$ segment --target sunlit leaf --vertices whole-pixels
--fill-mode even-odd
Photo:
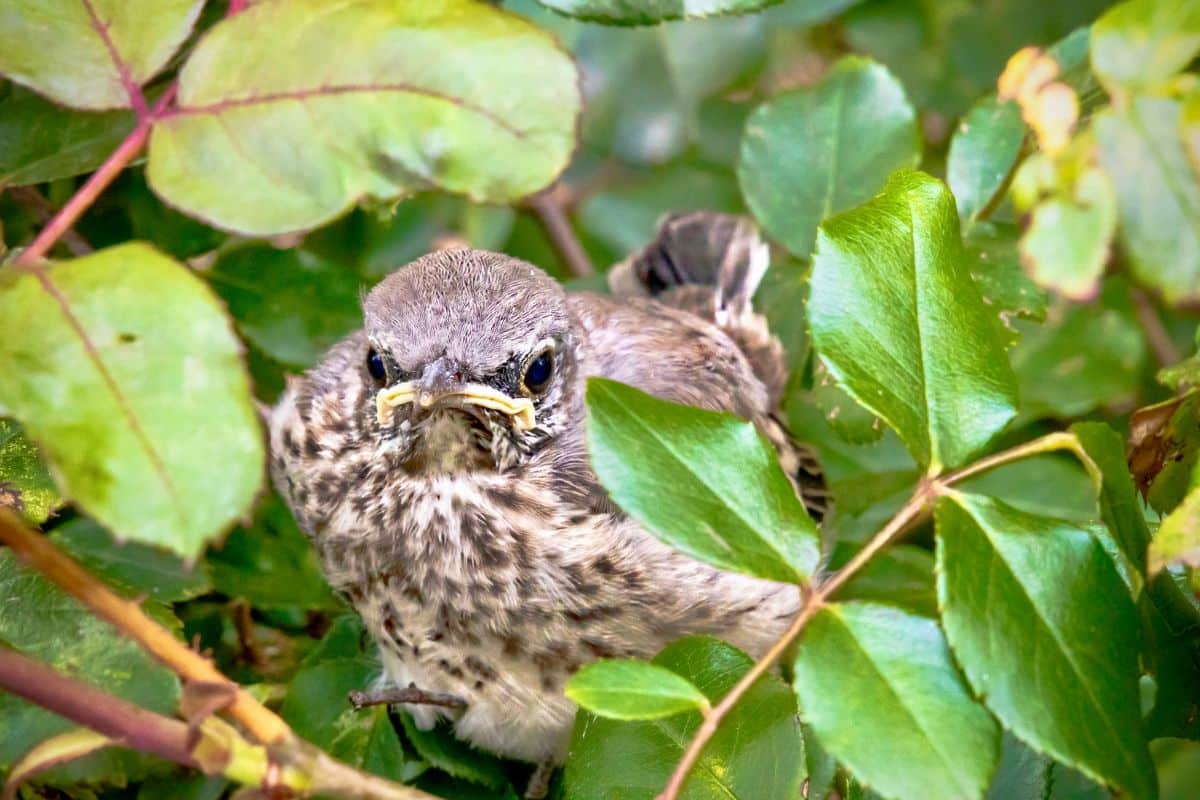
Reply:
[[[599,716],[614,719],[633,720],[665,717],[689,710],[705,710],[708,706],[708,700],[693,684],[667,668],[636,660],[602,660],[586,666],[568,681],[566,695],[582,707]]]
[[[38,273],[11,271],[0,284],[0,369],[7,377],[0,385],[0,403],[40,445],[65,494],[117,535],[168,548],[191,558],[247,509],[262,479],[264,452],[237,343],[227,318],[205,285],[181,266],[143,244],[127,244],[72,261],[51,264]]]
[[[1096,116],[1095,125],[1101,163],[1116,186],[1120,221],[1120,236],[1127,249],[1133,273],[1142,282],[1161,291],[1167,300],[1174,303],[1200,299],[1200,179],[1192,169],[1181,139],[1181,103],[1170,99],[1138,94],[1121,110],[1109,109]]]
[[[1011,347],[1019,338],[1015,324],[1016,319],[1043,321],[1046,316],[1049,294],[1031,280],[1022,268],[1018,251],[1019,231],[1015,225],[976,221],[964,235],[964,246],[973,277],[980,290],[984,302],[1002,323],[1007,345]]]
[[[1151,575],[1172,564],[1181,563],[1200,569],[1200,489],[1194,489],[1173,512],[1164,518],[1149,548],[1147,568]]]
[[[979,103],[962,119],[951,140],[947,165],[947,181],[957,201],[958,212],[965,226],[970,226],[995,202],[1018,158],[1026,133],[1026,128],[1016,104],[1011,102],[1000,103],[993,96]]]
[[[575,144],[575,124],[580,104],[575,65],[547,34],[515,15],[467,0],[399,4],[382,0],[330,5],[322,0],[258,3],[211,29],[180,71],[177,110],[156,125],[151,137],[147,173],[152,187],[170,204],[221,227],[247,233],[268,234],[309,228],[330,220],[364,198],[390,200],[435,186],[485,201],[512,201],[543,188],[563,170]],[[314,59],[311,54],[326,52],[331,41],[338,41],[338,59]]]
[[[1116,194],[1108,177],[1099,169],[1089,168],[1076,179],[1071,197],[1052,198],[1039,203],[1033,210],[1029,226],[1021,240],[1020,247],[1022,261],[1029,274],[1037,284],[1057,291],[1070,299],[1081,301],[1094,299],[1099,290],[1099,283],[1110,254],[1110,246],[1117,222]]]
[[[1115,784],[1137,797],[1154,796],[1154,775],[1142,729],[1137,687],[1138,624],[1134,605],[1111,559],[1092,534],[1070,523],[1027,514],[985,496],[951,492],[937,502],[938,589],[946,635],[970,683],[1005,726],[1024,741],[1103,782]]]
[[[588,441],[595,470],[615,502],[667,544],[718,567],[780,581],[799,582],[806,580],[816,565],[819,547],[815,528],[778,463],[776,453],[751,424],[730,415],[669,403],[614,381],[591,379],[588,384]]]
[[[946,186],[922,173],[904,170],[891,178],[882,194],[867,204],[825,222],[820,229],[814,266],[809,314],[816,348],[834,375],[856,399],[894,428],[918,461],[933,471],[959,465],[986,444],[1015,414],[1015,383],[1003,347],[998,323],[990,317],[969,274],[952,198]]]
[[[13,421],[0,418],[0,506],[11,508],[35,524],[42,524],[55,509],[62,505],[62,499],[35,445],[24,436],[19,426]]]
[[[813,618],[799,643],[795,665],[795,686],[804,720],[812,725],[824,745],[858,777],[886,797],[960,798],[981,796],[999,756],[999,728],[987,712],[973,700],[954,665],[937,622],[882,605],[862,603],[829,604]]]
[[[687,800],[727,800],[731,798],[798,798],[805,773],[803,748],[794,695],[780,679],[768,674],[758,681],[729,713],[701,755],[680,795]],[[599,718],[581,710],[578,716],[563,780],[565,796],[578,800],[609,800],[616,796],[639,800],[650,800],[659,794],[703,719],[697,710],[655,720],[622,721]],[[654,660],[654,664],[671,671],[698,687],[712,703],[719,701],[753,664],[744,653],[710,637],[693,637],[668,645]]]
[[[1169,78],[1187,66],[1200,50],[1200,7],[1190,0],[1130,0],[1114,7],[1098,19],[1092,27],[1091,42],[1091,65],[1096,74],[1107,83],[1130,86],[1150,85]]]
[[[77,108],[98,110],[132,107],[130,90],[157,74],[191,31],[204,0],[11,0],[0,7],[0,72],[56,101]]]
[[[861,58],[847,56],[818,85],[773,97],[753,112],[746,125],[737,175],[748,205],[764,228],[799,257],[811,254],[817,226],[827,218],[869,199],[895,169],[916,165],[921,153],[915,115],[900,83],[883,66]]]

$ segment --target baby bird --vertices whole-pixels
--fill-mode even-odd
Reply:
[[[432,726],[440,713],[450,716],[456,736],[500,755],[546,765],[562,763],[577,708],[562,692],[565,680],[587,662],[604,657],[650,657],[674,638],[711,633],[758,657],[780,635],[800,607],[796,587],[717,570],[660,543],[613,504],[590,467],[585,440],[585,379],[595,375],[620,381],[667,400],[732,413],[754,423],[769,439],[814,517],[823,513],[826,497],[818,466],[778,421],[777,408],[788,375],[782,349],[750,302],[768,264],[768,250],[747,220],[700,211],[665,219],[654,242],[610,272],[611,295],[569,291],[530,264],[495,253],[463,249],[429,253],[386,278],[364,300],[365,327],[334,346],[320,365],[290,386],[270,416],[273,480],[316,548],[329,583],[354,605],[379,647],[387,683],[455,697],[456,703],[408,706],[419,725]]]

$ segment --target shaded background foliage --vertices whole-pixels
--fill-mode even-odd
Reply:
[[[1175,607],[1152,601],[1115,610],[1121,629],[1092,631],[1124,659],[1141,649],[1142,701],[1098,683],[1098,720],[1143,716],[1156,759],[1161,797],[1188,797],[1200,778],[1200,674],[1194,657],[1196,580],[1180,560],[1196,565],[1198,496],[1192,492],[1200,435],[1193,340],[1200,292],[1200,98],[1187,68],[1200,46],[1200,23],[1186,2],[1132,3],[1086,32],[1110,2],[790,0],[748,15],[683,20],[685,3],[502,2],[532,27],[463,2],[479,29],[515,25],[511,49],[461,57],[462,68],[506,86],[506,93],[451,87],[490,112],[446,121],[441,110],[404,98],[377,117],[359,100],[332,97],[280,116],[227,109],[220,64],[254,58],[231,25],[285,27],[322,9],[312,0],[273,18],[278,3],[256,4],[207,38],[229,9],[222,3],[164,2],[163,41],[187,43],[165,66],[134,70],[154,105],[181,66],[180,106],[220,106],[213,114],[168,115],[151,136],[148,159],[125,171],[76,224],[55,256],[102,251],[49,269],[124,381],[149,381],[134,412],[183,442],[162,454],[176,485],[150,489],[161,472],[137,442],[107,438],[126,410],[104,402],[103,381],[71,341],[57,342],[53,306],[30,275],[4,277],[0,303],[1,403],[28,428],[0,419],[0,499],[46,529],[53,540],[180,635],[212,652],[221,669],[277,707],[299,734],[356,765],[448,797],[515,797],[527,772],[381,710],[353,712],[344,699],[378,671],[359,624],[324,586],[308,546],[279,498],[259,491],[262,454],[248,399],[273,402],[286,381],[359,323],[358,292],[430,248],[467,244],[520,256],[576,287],[602,288],[600,277],[574,275],[525,196],[566,168],[549,200],[568,215],[591,262],[602,269],[648,241],[664,211],[704,208],[751,214],[780,247],[758,301],[783,339],[794,371],[786,406],[792,428],[820,451],[837,504],[820,537],[837,567],[901,506],[930,462],[957,467],[1012,415],[997,447],[1079,423],[1106,422],[1133,439],[1132,467],[1149,507],[1133,498],[1120,441],[1097,428],[1073,428],[1106,476],[1101,497],[1078,458],[1049,452],[964,482],[962,497],[938,501],[938,521],[961,542],[1029,548],[1003,532],[1037,528],[1046,517],[1077,541],[1159,531],[1149,558],[1175,588]],[[824,361],[814,351],[806,309],[814,248],[830,259],[880,218],[843,216],[818,232],[819,223],[870,201],[896,169],[916,167],[949,180],[961,225],[964,266],[980,299],[963,324],[988,339],[981,358],[1006,347],[1019,399],[967,397],[960,425],[929,442],[931,424],[896,422],[896,403],[868,400],[852,354],[869,343],[823,309],[811,321]],[[812,647],[792,664],[809,728],[792,725],[797,696],[773,676],[757,686],[712,745],[691,795],[793,796],[807,775],[809,797],[867,792],[836,762],[881,789],[880,762],[845,738],[846,707],[823,705],[832,692],[813,663],[845,660],[858,643],[877,655],[927,642],[928,671],[885,664],[862,705],[887,709],[887,687],[904,687],[930,702],[916,714],[958,719],[974,739],[914,742],[910,759],[999,736],[999,726],[979,705],[939,707],[945,673],[957,674],[933,618],[971,578],[936,567],[931,524],[879,555],[813,623],[828,651]],[[24,80],[0,83],[0,243],[14,257],[138,124],[119,83],[34,93]],[[177,678],[0,550],[0,641],[147,707],[171,714],[180,699]],[[636,723],[582,714],[560,796],[607,798],[615,785],[647,798],[661,789],[701,716],[696,710]],[[165,763],[114,749],[80,759],[21,789],[24,797],[216,798],[233,790],[223,779],[179,776]],[[1048,737],[1036,751],[1005,732],[994,775],[953,757],[935,779],[999,797],[1107,797]],[[1082,111],[1073,136],[1057,147],[1043,134],[1038,84],[998,101],[996,84],[1010,56],[1026,45],[1048,46]],[[744,656],[707,639],[668,647],[655,663],[691,682],[673,711],[717,701],[749,666]],[[346,43],[318,26],[290,56],[244,80],[269,93],[271,81],[336,62],[338,69],[373,68],[369,42]],[[35,743],[72,726],[0,693],[0,775]],[[340,146],[398,135],[387,159],[356,161],[348,177],[284,162],[254,127],[261,124],[326,165]],[[146,489],[117,501],[75,453],[113,450],[119,471],[145,471]],[[1118,575],[1093,558],[1072,590],[1103,603],[1144,577],[1141,563]],[[261,149],[207,151],[204,172],[183,161],[213,122]],[[0,24],[0,72],[19,76],[19,26]],[[433,155],[430,142],[396,133],[396,120],[458,131]],[[226,405],[191,407],[178,387],[225,382]],[[576,59],[584,103],[576,142],[572,105],[559,103],[574,77],[555,40]],[[173,492],[204,496],[211,519],[173,519]],[[312,189],[282,206],[267,188],[273,170]],[[889,322],[872,293],[853,316],[877,331]],[[971,353],[945,339],[945,373],[970,369]],[[954,651],[976,692],[980,690],[963,625]],[[189,268],[170,275],[147,264],[162,257],[128,241],[141,240]],[[1026,712],[992,707],[1007,730]],[[1143,775],[1104,773],[1129,790]],[[525,126],[542,138],[531,144],[507,129]],[[913,796],[911,786],[890,784],[885,796]],[[1000,422],[970,431],[985,410]],[[756,11],[763,2],[713,4]],[[1097,760],[1123,750],[1101,742]],[[364,191],[375,199],[344,211]]]

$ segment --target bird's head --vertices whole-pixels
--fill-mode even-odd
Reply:
[[[459,249],[428,254],[389,276],[371,291],[364,302],[366,344],[359,363],[366,384],[375,388],[372,402],[381,437],[406,459],[406,468],[415,472],[450,472],[466,469],[504,470],[524,460],[559,435],[577,418],[575,406],[581,402],[577,365],[577,349],[564,292],[557,282],[528,263],[492,252]]]

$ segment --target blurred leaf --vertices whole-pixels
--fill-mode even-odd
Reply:
[[[1154,755],[1158,770],[1161,800],[1189,800],[1194,796],[1196,787],[1200,785],[1200,742],[1180,739],[1164,739],[1152,743],[1151,748]]]
[[[16,422],[0,418],[0,506],[6,506],[13,509],[31,522],[38,525],[44,523],[63,502],[35,445],[22,434],[20,427]]]
[[[730,798],[797,798],[804,777],[803,750],[794,694],[776,676],[764,675],[729,713],[701,755],[680,796],[686,800],[726,800]],[[603,719],[581,710],[577,719],[564,777],[564,795],[575,800],[609,800],[617,796],[630,800],[650,800],[659,794],[703,719],[697,710],[662,719],[631,722]],[[712,702],[719,701],[752,666],[752,660],[742,652],[709,637],[690,637],[667,646],[653,661],[697,686]]]
[[[510,785],[498,759],[475,748],[455,737],[444,723],[428,730],[419,729],[408,712],[401,712],[399,716],[404,728],[406,738],[420,756],[431,765],[454,777],[494,790],[502,790]]]
[[[1057,291],[1070,299],[1081,301],[1093,300],[1099,291],[1099,283],[1110,254],[1110,246],[1117,222],[1117,199],[1112,183],[1104,172],[1096,168],[1087,168],[1075,181],[1072,197],[1055,197],[1039,203],[1033,211],[1030,224],[1021,240],[1020,249],[1023,265],[1037,284]]]
[[[647,720],[670,716],[688,710],[708,710],[708,699],[690,682],[667,668],[641,661],[625,659],[621,660],[602,660],[588,665],[571,678],[566,687],[567,696],[582,707],[601,717],[622,720]]]
[[[143,782],[138,791],[136,800],[217,800],[224,794],[229,781],[222,776],[209,776],[201,774],[178,774],[164,777],[155,776]]]
[[[261,609],[280,609],[297,608],[306,610],[333,609],[340,607],[318,567],[314,551],[297,526],[291,513],[273,491],[255,514],[253,525],[236,527],[221,545],[210,550],[207,559],[214,589],[233,598],[245,599],[251,606]]]
[[[226,235],[176,211],[166,205],[150,191],[141,170],[129,170],[124,174],[121,183],[123,209],[128,213],[131,229],[130,238],[151,241],[166,253],[178,259],[187,259],[214,250],[226,240]]]
[[[144,244],[133,243],[46,267],[44,273],[17,272],[0,285],[0,370],[9,377],[0,384],[0,402],[41,446],[66,495],[118,536],[168,548],[189,559],[248,508],[262,480],[264,452],[237,343],[228,320],[207,287],[184,268]]]
[[[1045,323],[1041,326],[1022,321],[1015,322],[1022,338],[1011,352],[1012,363],[1018,379],[1021,408],[1020,422],[1049,417],[1067,419],[1085,414],[1094,409],[1133,403],[1141,383],[1140,376],[1147,354],[1145,342],[1127,298],[1127,287],[1110,278],[1105,284],[1099,302],[1087,305],[1059,302],[1051,308]]]
[[[156,125],[151,137],[147,173],[152,187],[172,205],[220,227],[252,234],[273,234],[317,226],[337,216],[363,197],[386,201],[437,186],[484,201],[511,201],[545,187],[562,171],[575,145],[575,123],[580,101],[574,64],[545,33],[518,17],[479,3],[456,0],[430,5],[397,5],[385,0],[330,6],[322,0],[298,0],[287,3],[258,3],[215,26],[201,41],[180,73],[179,109]],[[313,59],[339,41],[340,59]]]
[[[1091,533],[1069,523],[1031,515],[984,496],[950,492],[936,503],[938,591],[946,635],[972,686],[1009,730],[1031,745],[1104,782],[1115,784],[1137,797],[1154,796],[1154,776],[1142,731],[1137,688],[1138,625],[1134,606],[1111,560]]]
[[[1109,85],[1122,85],[1127,88],[1155,84],[1170,78],[1187,66],[1200,50],[1200,7],[1190,0],[1132,0],[1115,5],[1092,25],[1091,46],[1091,65],[1095,73]]]
[[[70,677],[81,680],[157,713],[174,715],[179,696],[179,684],[174,674],[147,654],[138,644],[116,632],[108,623],[90,614],[41,575],[20,565],[11,550],[0,551],[0,646],[10,646]],[[0,771],[8,768],[38,743],[72,729],[75,724],[0,691]],[[145,773],[149,760],[123,749],[109,749],[55,770],[63,781],[107,779],[122,780]],[[156,617],[169,623],[171,613],[161,604],[151,600],[143,607]]]
[[[999,102],[995,97],[989,97],[975,105],[960,122],[951,141],[947,165],[947,181],[955,196],[959,215],[965,228],[970,228],[993,203],[1004,187],[1007,178],[1017,161],[1027,130],[1016,102]]]
[[[133,129],[135,122],[133,114],[126,111],[95,113],[80,112],[58,106],[31,92],[14,87],[0,102],[0,187],[28,185],[69,177],[90,171],[98,167]]]
[[[845,600],[859,600],[896,606],[924,617],[937,618],[938,612],[934,576],[934,557],[928,550],[912,545],[899,545],[888,548],[877,555],[839,591],[838,597]]]
[[[730,13],[741,14],[758,10],[781,0],[704,0],[698,3],[693,0],[537,0],[544,5],[561,13],[589,21],[615,25],[645,25],[687,17],[703,17]]]
[[[845,10],[862,2],[862,0],[785,0],[780,4],[771,6],[766,12],[769,20],[774,24],[799,27],[815,25],[829,21]]]
[[[1200,487],[1196,487],[1186,496],[1177,508],[1164,518],[1150,545],[1147,561],[1147,570],[1151,576],[1166,567],[1180,563],[1186,564],[1194,568],[1200,568]]]
[[[19,0],[10,0],[0,12],[0,72],[56,101],[72,107],[97,110],[131,107],[132,103],[125,81],[140,84],[157,74],[190,33],[204,0]]]
[[[22,756],[20,760],[12,765],[6,776],[2,789],[5,797],[9,797],[9,791],[15,797],[18,787],[30,781],[36,776],[59,764],[70,763],[116,743],[109,737],[87,728],[75,728],[42,741]]]
[[[997,325],[988,315],[973,281],[963,252],[952,198],[946,186],[922,173],[904,170],[890,178],[884,192],[867,204],[825,222],[820,229],[814,268],[809,313],[816,348],[834,375],[855,398],[895,429],[917,460],[932,472],[960,465],[981,448],[1015,415],[1015,387]]]
[[[663,542],[695,558],[724,569],[780,581],[804,583],[817,564],[819,546],[815,528],[778,463],[777,454],[752,424],[734,416],[666,402],[614,381],[593,378],[588,381],[588,442],[594,469],[615,502]]]
[[[209,591],[210,587],[208,575],[201,566],[189,566],[174,553],[135,542],[117,543],[98,523],[82,518],[78,518],[56,528],[50,537],[52,541],[71,555],[92,573],[134,595],[144,595],[164,603],[187,600]]]
[[[1136,411],[1131,419],[1129,462],[1139,486],[1151,506],[1161,514],[1167,514],[1179,505],[1192,488],[1196,465],[1200,457],[1200,394],[1194,393]]]
[[[330,754],[351,765],[395,781],[409,783],[426,769],[424,762],[408,757],[398,734],[392,723],[386,706],[375,706],[359,710],[346,707],[334,723],[336,735],[329,749]]]
[[[876,441],[883,435],[884,427],[882,420],[860,404],[833,378],[823,361],[817,360],[813,366],[813,386],[809,393],[810,400],[824,415],[831,428],[844,440],[853,444],[866,444]]]
[[[313,366],[330,346],[362,324],[359,296],[361,281],[356,274],[342,265],[329,262],[301,249],[280,250],[266,245],[252,245],[229,250],[221,255],[206,276],[227,305],[241,332],[267,355],[284,364],[304,368]]]
[[[736,183],[728,173],[682,162],[668,167],[640,172],[630,180],[590,196],[582,205],[579,212],[579,221],[586,231],[616,252],[624,255],[643,247],[654,238],[658,220],[667,213],[674,211],[707,210],[735,213],[743,210]]]
[[[1014,325],[1015,319],[1045,320],[1048,298],[1046,292],[1030,280],[1021,266],[1018,251],[1019,230],[1014,225],[1000,224],[980,221],[973,224],[964,237],[964,246],[972,275],[981,293],[984,304],[994,312],[1002,324],[1006,345],[1010,348],[1020,337]]]
[[[809,360],[811,349],[809,338],[806,309],[809,279],[808,267],[791,261],[776,261],[766,272],[755,296],[755,304],[759,312],[765,316],[771,333],[781,341],[794,381],[798,380]]]
[[[1184,98],[1181,114],[1181,135],[1194,175],[1200,178],[1200,91],[1193,91]]]
[[[1028,747],[1006,731],[1003,737],[1001,758],[986,796],[986,800],[1111,800],[1112,793],[1087,778]]]
[[[802,258],[811,254],[817,227],[826,218],[866,201],[882,187],[891,172],[905,166],[915,166],[921,154],[914,113],[899,82],[884,67],[861,58],[846,57],[817,86],[779,95],[758,108],[748,119],[738,169],[739,181],[751,211],[769,233]]]
[[[951,660],[943,635],[934,621],[884,606],[866,603],[827,604],[810,622],[797,649],[794,680],[802,714],[827,748],[859,778],[887,797],[958,798],[980,796],[999,757],[999,730],[993,719],[971,696]]]
[[[1122,112],[1114,107],[1099,114],[1094,121],[1101,163],[1116,186],[1121,226],[1120,231],[1135,276],[1141,282],[1160,291],[1171,304],[1200,299],[1200,182],[1191,168],[1180,136],[1181,103],[1169,99],[1140,95],[1132,98]]]

